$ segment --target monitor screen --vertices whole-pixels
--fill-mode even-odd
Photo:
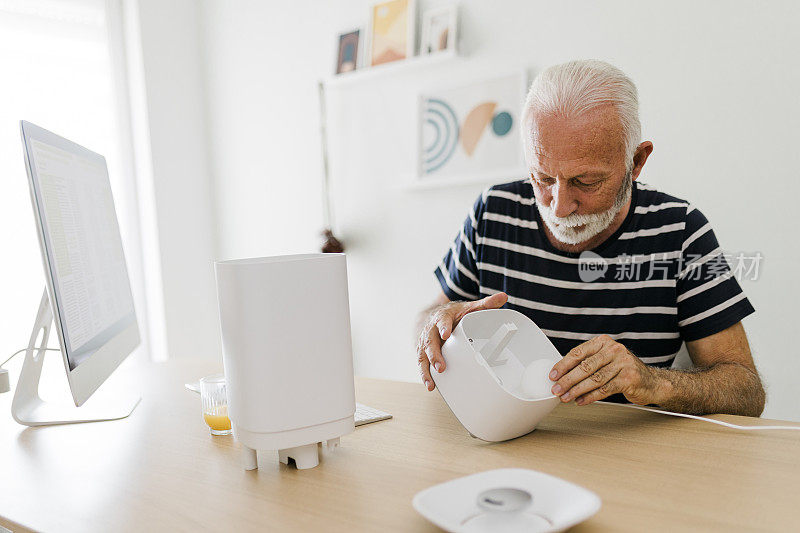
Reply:
[[[32,135],[27,140],[26,147],[35,208],[38,216],[57,310],[54,314],[60,324],[67,361],[71,372],[115,336],[136,322],[133,300],[105,159],[97,154],[42,129],[43,135]]]

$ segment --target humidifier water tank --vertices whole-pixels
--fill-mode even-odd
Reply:
[[[561,401],[549,391],[553,384],[548,377],[553,365],[561,359],[560,354],[542,331],[525,314],[509,309],[474,311],[464,316],[441,349],[447,366],[443,373],[432,372],[435,383],[442,397],[463,426],[474,436],[487,441],[503,441],[529,433]]]

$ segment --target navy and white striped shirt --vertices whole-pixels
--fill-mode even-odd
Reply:
[[[704,338],[725,329],[755,311],[732,274],[707,218],[686,201],[667,195],[639,182],[633,187],[631,209],[619,229],[597,248],[582,254],[564,252],[554,248],[545,235],[530,180],[522,180],[490,187],[480,196],[435,273],[446,295],[452,300],[475,300],[502,291],[509,295],[507,307],[524,313],[540,327],[563,356],[576,345],[598,335],[607,334],[624,345],[646,364],[669,368],[683,342]]]

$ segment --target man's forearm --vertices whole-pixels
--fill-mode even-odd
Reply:
[[[719,363],[706,369],[696,370],[677,370],[653,368],[658,382],[657,391],[652,402],[670,411],[694,414],[723,413],[750,416],[760,416],[764,408],[765,394],[760,380],[756,372],[738,363]]]

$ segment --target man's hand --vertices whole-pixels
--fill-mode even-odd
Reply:
[[[549,378],[557,383],[551,389],[554,395],[559,396],[563,403],[574,399],[578,405],[585,405],[617,393],[622,393],[630,402],[641,405],[658,403],[658,395],[663,384],[657,375],[657,370],[649,367],[642,362],[624,346],[607,335],[601,335],[583,343],[573,349],[560,361],[554,366]]]
[[[468,313],[480,310],[501,308],[508,300],[506,293],[499,293],[476,301],[461,301],[451,302],[437,307],[431,312],[420,333],[417,345],[418,360],[420,375],[429,392],[436,388],[429,370],[432,364],[439,374],[446,369],[446,364],[441,352],[441,346],[448,338],[461,319]]]

